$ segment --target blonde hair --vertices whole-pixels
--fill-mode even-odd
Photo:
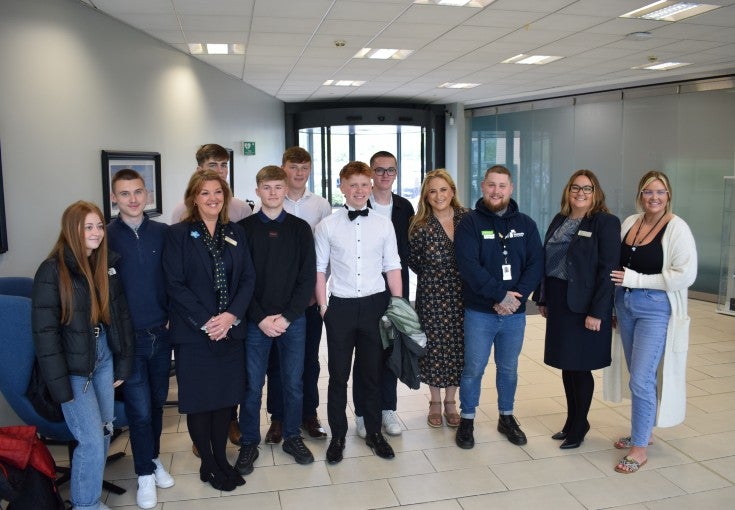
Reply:
[[[191,177],[186,190],[184,200],[186,211],[181,220],[191,222],[202,219],[195,204],[196,197],[208,181],[217,181],[222,188],[224,197],[223,206],[219,214],[219,220],[223,225],[229,222],[228,210],[232,195],[231,191],[226,181],[214,170],[195,171]]]
[[[456,186],[451,176],[444,168],[440,168],[427,173],[422,183],[417,213],[412,217],[409,228],[409,236],[418,228],[427,224],[428,219],[433,215],[433,211],[428,201],[429,186],[432,180],[440,178],[446,181],[449,185],[453,192],[453,196],[451,200],[450,204],[453,209],[461,209],[462,206],[458,199]]]
[[[61,230],[58,238],[48,257],[57,261],[59,276],[59,292],[61,308],[61,324],[70,324],[72,319],[74,304],[74,291],[71,273],[66,261],[66,251],[70,252],[78,269],[84,277],[88,286],[90,303],[90,324],[110,323],[109,300],[109,285],[107,269],[107,263],[108,255],[106,229],[103,221],[104,217],[98,206],[93,203],[85,201],[78,201],[68,206],[62,215],[61,222]],[[86,218],[88,214],[96,214],[102,223],[105,234],[98,248],[88,256],[84,233]]]
[[[653,181],[658,180],[662,182],[668,193],[668,199],[665,208],[665,214],[671,213],[672,209],[673,194],[669,179],[663,172],[652,170],[644,174],[639,183],[636,201],[636,208],[638,212],[643,212],[643,206],[642,191]]]

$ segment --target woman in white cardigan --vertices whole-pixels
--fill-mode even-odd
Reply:
[[[611,278],[616,285],[615,304],[618,331],[630,377],[629,385],[632,403],[631,424],[631,436],[621,438],[613,444],[617,449],[630,449],[614,469],[625,474],[634,473],[647,462],[647,447],[650,443],[653,426],[668,427],[681,423],[685,418],[686,395],[685,378],[689,328],[689,319],[687,311],[687,289],[696,279],[697,257],[694,239],[686,222],[671,212],[672,192],[668,178],[662,172],[650,171],[643,176],[638,187],[637,205],[641,213],[629,217],[622,223],[621,270],[612,271]],[[660,390],[660,403],[656,420],[658,390]],[[657,374],[660,368],[661,385],[658,389]],[[608,391],[614,386],[614,381],[608,381]],[[615,373],[615,369],[608,371],[607,377]],[[618,370],[618,382],[622,379]]]

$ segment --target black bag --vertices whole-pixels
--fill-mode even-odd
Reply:
[[[42,417],[51,422],[63,422],[64,418],[60,404],[54,401],[52,397],[45,381],[42,376],[38,360],[36,359],[33,366],[30,380],[26,395],[36,412]]]
[[[25,470],[21,470],[11,465],[0,462],[0,487],[3,487],[2,497],[8,501],[7,510],[64,510],[65,506],[55,485],[53,479],[48,478],[29,464]]]

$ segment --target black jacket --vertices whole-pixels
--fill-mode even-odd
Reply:
[[[35,348],[42,374],[55,401],[61,403],[73,400],[73,395],[68,375],[88,376],[93,372],[96,356],[96,338],[94,334],[94,326],[90,323],[91,305],[87,281],[79,271],[71,253],[67,251],[64,256],[71,275],[74,292],[72,317],[69,324],[61,324],[61,303],[60,299],[58,261],[54,259],[47,259],[40,266],[35,275],[32,292],[32,325]],[[107,325],[107,341],[113,356],[114,380],[126,380],[131,373],[134,350],[134,334],[127,303],[116,267],[120,257],[112,251],[108,253],[108,265],[111,324]]]
[[[402,293],[402,297],[409,299],[409,269],[408,265],[409,257],[409,252],[408,231],[411,218],[415,213],[413,206],[410,201],[392,192],[392,198],[393,204],[391,218],[396,236],[398,253],[401,261]],[[373,206],[368,200],[368,208]]]

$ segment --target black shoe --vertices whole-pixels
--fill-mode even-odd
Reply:
[[[204,482],[208,482],[214,489],[222,491],[233,491],[237,486],[234,480],[229,479],[220,469],[212,470],[208,470],[200,467],[200,480]]]
[[[326,459],[329,464],[335,464],[343,460],[343,451],[345,447],[345,438],[332,438],[328,447],[326,454]]]
[[[385,439],[381,432],[376,432],[378,433],[368,434],[366,441],[366,445],[372,449],[377,456],[386,459],[391,459],[395,457],[394,451],[390,445]]]
[[[246,481],[245,480],[234,467],[230,467],[229,470],[225,471],[226,476],[233,482],[234,482],[236,486],[240,486],[245,485]]]
[[[266,434],[265,439],[265,444],[277,444],[281,442],[282,438],[282,422],[278,420],[272,420],[270,427]]]
[[[318,417],[315,415],[311,417],[304,420],[302,424],[302,428],[307,434],[310,438],[317,439],[326,439],[327,435],[320,423]]]
[[[525,445],[527,442],[527,438],[520,428],[519,424],[513,415],[499,415],[497,430],[506,436],[510,442],[516,445]]]
[[[571,438],[566,438],[568,439],[564,440],[560,446],[560,449],[574,449],[580,447],[584,440],[585,439],[579,440],[575,440]]]
[[[305,446],[301,437],[299,436],[295,436],[284,439],[282,447],[284,452],[290,454],[295,460],[299,464],[303,465],[312,463],[314,459],[312,452]]]
[[[470,418],[461,418],[455,437],[455,441],[458,446],[463,449],[470,449],[474,447],[475,443],[473,434],[474,426],[474,419]]]
[[[246,444],[241,446],[235,468],[239,474],[244,476],[253,472],[254,468],[254,463],[259,455],[259,450],[257,444]]]
[[[551,438],[555,440],[564,440],[567,438],[568,434],[568,433],[562,430],[552,435]]]

